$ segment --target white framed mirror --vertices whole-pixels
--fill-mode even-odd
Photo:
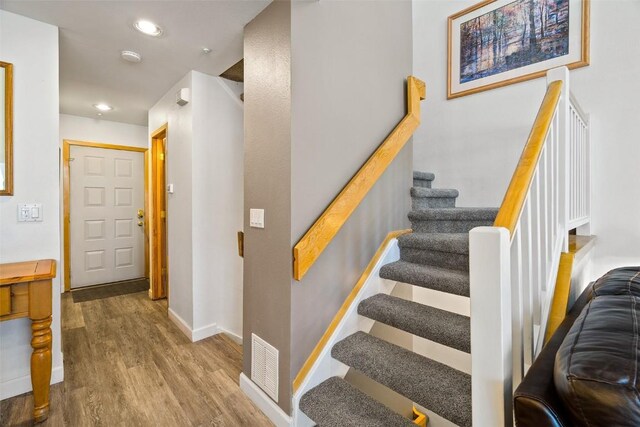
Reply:
[[[0,61],[0,101],[0,117],[2,117],[3,122],[0,128],[0,195],[13,195],[13,159],[12,155],[13,133],[13,67],[11,63],[4,62]]]

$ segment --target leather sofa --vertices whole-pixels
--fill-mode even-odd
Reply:
[[[640,426],[639,360],[640,356],[640,267],[626,267],[613,270],[588,287],[578,298],[562,323],[534,362],[514,394],[514,412],[516,427],[573,426]]]

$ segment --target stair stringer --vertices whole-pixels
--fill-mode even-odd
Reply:
[[[359,315],[357,311],[359,303],[363,300],[378,294],[391,294],[397,282],[379,277],[379,270],[384,265],[399,260],[400,252],[397,239],[393,238],[388,242],[381,255],[343,317],[310,370],[305,379],[294,393],[292,397],[292,427],[310,427],[316,424],[299,409],[299,401],[305,393],[329,378],[336,376],[344,378],[349,370],[348,366],[336,360],[331,357],[331,350],[335,343],[358,331],[370,332],[375,321]]]

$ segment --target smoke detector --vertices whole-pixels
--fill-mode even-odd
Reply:
[[[121,52],[121,57],[126,61],[134,63],[138,63],[142,61],[142,56],[138,53],[133,51],[125,50]]]

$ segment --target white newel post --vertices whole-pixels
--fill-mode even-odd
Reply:
[[[512,392],[542,347],[549,309],[552,299],[561,252],[568,252],[568,230],[571,225],[581,225],[590,219],[590,147],[588,118],[571,98],[570,91],[569,71],[565,66],[547,71],[547,85],[559,80],[563,82],[559,100],[529,188],[513,236],[507,229],[500,227],[479,227],[472,229],[469,236],[470,274],[472,385],[472,421],[475,426],[508,427],[513,425]],[[578,138],[572,151],[572,135]]]
[[[472,420],[474,426],[490,426],[494,427],[511,426],[513,422],[512,409],[512,356],[510,254],[510,235],[507,229],[500,227],[478,227],[471,230],[469,238],[470,268],[471,328],[472,380]]]
[[[570,164],[570,109],[569,105],[570,101],[570,82],[569,71],[566,65],[547,71],[547,85],[553,82],[559,80],[563,82],[560,101],[557,108],[558,120],[558,134],[560,173],[558,185],[559,195],[559,220],[561,230],[566,234],[568,230],[570,215],[570,175],[571,171]],[[568,252],[568,236],[563,239],[562,252]]]

